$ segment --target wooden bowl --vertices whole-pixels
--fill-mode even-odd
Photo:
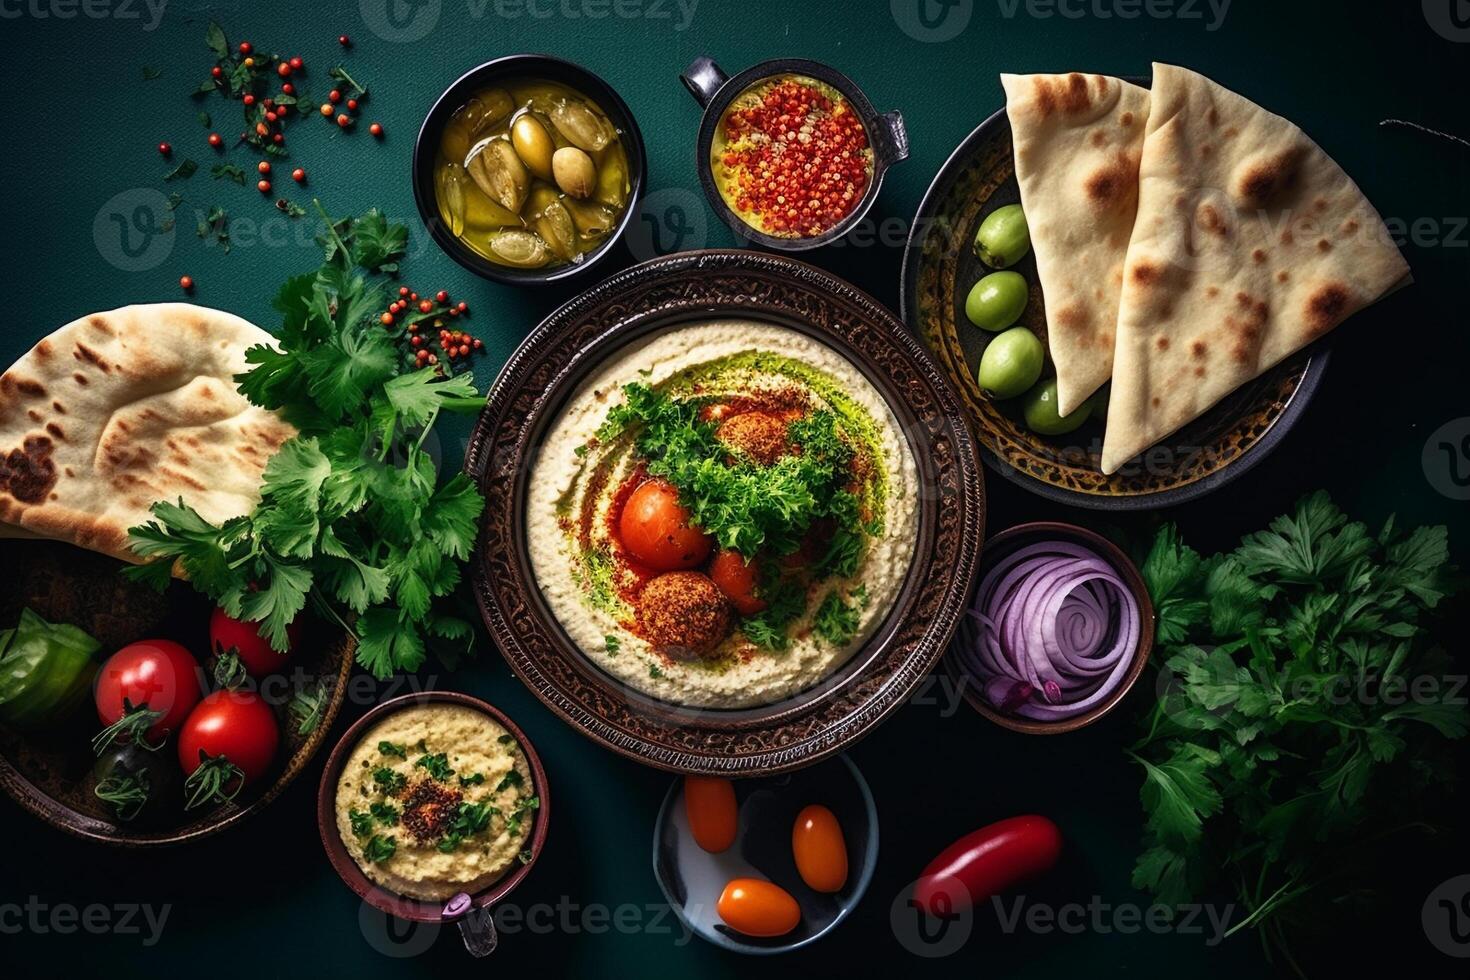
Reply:
[[[960,406],[941,373],[898,319],[865,293],[821,270],[788,257],[744,251],[713,250],[681,253],[643,263],[594,287],[552,313],[513,354],[493,388],[471,438],[464,467],[488,500],[472,565],[475,591],[485,622],[516,674],[561,718],[603,745],[638,761],[675,772],[737,775],[768,774],[808,765],[842,750],[900,707],[940,657],[970,596],[984,525],[984,481]],[[693,708],[656,700],[618,681],[583,654],[561,627],[535,582],[528,551],[526,500],[533,463],[546,431],[581,382],[610,355],[662,329],[724,316],[771,323],[805,334],[844,356],[886,398],[919,468],[917,539],[911,567],[890,612],[871,638],[828,677],[786,700],[748,709]]]
[[[133,847],[174,844],[215,834],[239,823],[270,804],[307,766],[324,740],[343,703],[357,643],[351,635],[308,618],[304,637],[288,664],[288,672],[262,683],[261,692],[273,706],[281,727],[282,747],[273,780],[245,790],[234,801],[191,812],[179,808],[176,821],[121,823],[93,793],[91,737],[101,728],[90,699],[59,728],[41,733],[20,732],[0,725],[0,786],[26,810],[69,834],[110,844]],[[208,658],[208,623],[213,604],[183,583],[174,583],[164,595],[122,579],[118,560],[56,542],[35,540],[0,540],[0,564],[11,570],[0,590],[0,625],[12,625],[27,605],[48,620],[76,625],[102,642],[99,661],[127,643],[153,636],[177,640],[197,655]],[[299,734],[286,709],[294,691],[320,683],[330,688],[328,701],[311,733]],[[173,740],[161,751],[172,755],[177,747]]]
[[[530,860],[515,865],[483,891],[471,896],[470,910],[482,910],[506,897],[528,874],[544,846],[550,815],[549,785],[542,762],[524,732],[500,710],[479,699],[458,692],[430,691],[399,696],[377,705],[349,727],[330,754],[322,775],[318,792],[317,817],[319,833],[331,865],[349,888],[372,907],[396,918],[417,922],[446,922],[445,902],[414,899],[396,894],[371,881],[351,857],[337,827],[335,806],[336,788],[346,760],[366,732],[389,715],[404,708],[432,704],[460,705],[483,713],[504,727],[524,752],[539,802],[529,844]]]
[[[1156,621],[1154,608],[1146,586],[1136,566],[1115,544],[1095,532],[1076,525],[1059,522],[1032,522],[1010,527],[985,542],[982,575],[986,563],[993,562],[1037,538],[1067,540],[1094,551],[1114,568],[1138,604],[1140,615],[1140,637],[1128,671],[1116,689],[1101,703],[1079,715],[1055,721],[1040,721],[1001,712],[986,700],[980,684],[956,662],[953,644],[961,641],[957,635],[944,662],[945,670],[950,682],[956,684],[966,701],[979,713],[997,725],[1025,734],[1062,734],[1078,730],[1092,724],[1115,708],[1138,681],[1152,652]]]

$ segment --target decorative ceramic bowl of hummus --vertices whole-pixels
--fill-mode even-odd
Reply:
[[[317,801],[319,830],[330,861],[346,883],[370,905],[404,920],[456,921],[503,898],[526,875],[544,843],[549,806],[545,772],[521,730],[495,708],[475,698],[451,692],[430,692],[394,698],[374,708],[347,730],[326,764]],[[493,928],[482,918],[476,929]]]
[[[734,252],[702,252],[655,260],[613,278],[553,313],[511,358],[480,419],[465,465],[489,500],[476,567],[476,591],[487,622],[514,669],[554,710],[599,741],[643,761],[676,771],[741,772],[796,768],[826,756],[873,727],[921,679],[954,629],[973,571],[983,525],[983,491],[972,445],[952,395],[918,346],[884,308],[842,281],[791,259]]]

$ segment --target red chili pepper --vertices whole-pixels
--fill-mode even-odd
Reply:
[[[1050,819],[1036,815],[1026,815],[999,821],[964,836],[947,848],[927,866],[916,884],[913,897],[914,904],[931,916],[943,917],[968,908],[1004,891],[1021,881],[1050,869],[1058,860],[1062,843],[1059,829]]]

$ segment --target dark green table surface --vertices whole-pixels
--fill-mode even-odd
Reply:
[[[1199,547],[1223,547],[1321,485],[1357,516],[1450,523],[1461,564],[1470,538],[1465,504],[1437,491],[1450,477],[1447,458],[1426,471],[1420,457],[1431,431],[1470,414],[1464,381],[1470,150],[1377,122],[1394,116],[1463,132],[1468,45],[1439,2],[1313,4],[1235,0],[1220,21],[1205,2],[1151,5],[1176,15],[1121,17],[1141,4],[988,0],[747,3],[659,0],[460,0],[263,3],[174,0],[157,20],[139,0],[80,6],[68,0],[2,0],[0,13],[0,114],[10,130],[0,262],[11,285],[0,323],[0,365],[57,326],[91,310],[178,298],[181,273],[198,281],[195,300],[273,326],[269,300],[282,278],[316,264],[308,224],[283,217],[252,189],[209,178],[214,161],[189,94],[211,62],[202,40],[207,18],[217,16],[232,37],[307,58],[309,91],[321,101],[325,69],[341,57],[373,91],[365,116],[387,127],[381,143],[310,118],[290,128],[290,149],[334,214],[378,206],[414,229],[409,281],[467,299],[490,352],[475,373],[487,385],[515,344],[570,291],[521,292],[482,282],[454,264],[423,237],[407,181],[413,137],[426,106],[467,67],[524,50],[558,53],[605,75],[635,111],[647,142],[652,180],[638,253],[733,244],[700,197],[691,162],[699,112],[676,76],[697,55],[710,54],[732,71],[774,56],[805,56],[834,64],[859,82],[879,109],[903,110],[913,156],[889,174],[865,244],[837,244],[812,257],[896,308],[902,237],[926,187],[955,144],[1003,101],[997,72],[1073,70],[1140,75],[1154,59],[1189,65],[1302,124],[1355,178],[1384,214],[1414,231],[1405,249],[1418,283],[1343,327],[1324,386],[1303,421],[1271,458],[1226,491],[1170,513]],[[108,969],[112,975],[445,975],[455,972],[597,976],[941,972],[953,975],[1258,976],[1266,969],[1250,936],[1211,949],[1200,935],[1006,933],[985,910],[961,952],[933,961],[908,953],[888,923],[890,902],[937,850],[964,832],[1015,812],[1047,812],[1060,822],[1070,846],[1063,870],[1034,894],[1046,902],[1146,903],[1127,883],[1140,836],[1139,775],[1120,750],[1148,693],[1085,733],[1052,741],[1005,734],[966,710],[912,703],[851,751],[878,798],[883,843],[877,877],[857,913],[828,938],[797,955],[756,962],[725,953],[672,929],[650,870],[651,823],[670,778],[607,753],[552,716],[515,678],[486,639],[474,666],[421,680],[489,698],[524,726],[547,764],[556,802],[546,852],[513,900],[547,927],[507,933],[493,962],[471,965],[454,935],[404,935],[375,920],[331,872],[317,837],[313,811],[320,761],[266,812],[235,832],[182,849],[136,854],[80,843],[0,801],[0,949],[6,974]],[[1380,944],[1442,976],[1459,964],[1430,951],[1417,921],[1428,888],[1470,866],[1460,845],[1432,855],[1406,854],[1403,898],[1384,904]],[[1161,515],[1114,519],[1046,504],[991,476],[989,527],[1054,517],[1142,536]],[[65,933],[51,926],[50,909],[95,905],[171,907],[157,943],[121,931]],[[173,241],[123,240],[115,218],[174,189],[185,195]],[[195,210],[221,203],[238,220],[228,256],[194,237]],[[193,179],[165,186],[157,142],[202,163]],[[445,463],[457,465],[468,425],[445,430]],[[215,98],[208,106],[229,138],[238,111]],[[638,929],[607,929],[609,913],[633,905]],[[343,59],[335,38],[345,31],[356,44]],[[226,156],[250,170],[255,159],[239,149]],[[46,908],[35,928],[24,905]],[[347,708],[337,729],[366,709]]]

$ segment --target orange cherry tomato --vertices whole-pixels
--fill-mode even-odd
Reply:
[[[652,479],[641,484],[628,498],[619,519],[619,532],[623,545],[641,562],[660,572],[691,569],[703,564],[713,548],[713,539],[691,525],[689,512],[678,503],[678,490],[666,480]]]
[[[802,912],[795,899],[779,886],[763,880],[751,878],[737,878],[728,882],[717,903],[717,912],[726,925],[738,932],[752,937],[774,937],[787,934],[799,924]]]
[[[758,613],[766,608],[767,603],[757,597],[759,567],[754,560],[748,562],[738,551],[722,550],[717,553],[708,570],[709,576],[741,615],[748,616]]]
[[[823,893],[839,892],[847,881],[848,865],[846,845],[840,824],[829,808],[819,805],[808,805],[798,815],[792,831],[792,846],[796,866],[804,882],[815,891]]]
[[[738,811],[733,785],[730,780],[717,777],[690,775],[684,778],[684,799],[687,819],[693,836],[701,848],[712,853],[719,853],[729,848],[736,838]]]

